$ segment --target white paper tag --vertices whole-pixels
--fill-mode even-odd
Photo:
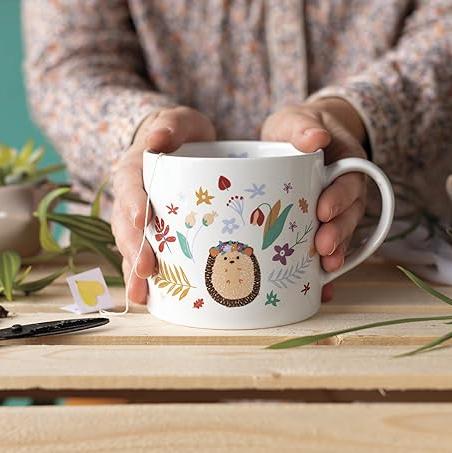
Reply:
[[[75,303],[61,308],[64,310],[79,314],[99,312],[100,308],[106,310],[114,307],[115,305],[112,299],[100,268],[95,268],[79,274],[73,275],[67,278],[68,285]]]

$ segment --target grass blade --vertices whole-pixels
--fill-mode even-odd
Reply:
[[[438,291],[433,288],[410,271],[406,269],[401,266],[396,267],[403,272],[413,283],[421,289],[425,291],[436,298],[452,306],[452,299],[442,293]]]
[[[4,295],[8,301],[13,301],[13,286],[21,265],[21,260],[20,256],[17,252],[11,251],[6,251],[0,254],[0,284],[3,288]]]
[[[414,350],[401,354],[395,356],[395,358],[406,357],[415,355],[422,352],[426,352],[442,344],[451,339],[452,339],[452,332],[450,332],[438,338],[437,338],[426,344]]]
[[[387,326],[392,325],[410,323],[431,321],[444,320],[452,320],[452,315],[447,316],[422,317],[414,318],[401,318],[392,320],[376,322],[329,332],[321,334],[305,336],[291,339],[268,346],[267,349],[284,349],[307,345],[315,343],[321,340],[343,334],[367,329]]]

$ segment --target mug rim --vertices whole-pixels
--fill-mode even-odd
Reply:
[[[298,159],[301,157],[318,157],[323,155],[323,149],[319,148],[318,150],[309,153],[301,151],[294,147],[290,142],[272,141],[244,140],[221,140],[217,141],[189,142],[184,144],[177,150],[171,153],[164,153],[164,156],[172,159],[214,161],[254,161],[290,159]],[[297,154],[290,155],[245,157],[234,156],[228,157],[186,156],[173,154],[184,147],[193,146],[205,148],[206,147],[212,147],[226,145],[233,146],[244,146],[248,147],[259,146],[269,146],[283,148],[287,150],[295,151]],[[148,148],[143,151],[144,156],[153,155],[159,155],[159,153]]]

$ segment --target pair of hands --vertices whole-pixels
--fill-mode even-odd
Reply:
[[[172,152],[186,142],[215,140],[215,129],[208,118],[196,110],[186,107],[177,107],[163,110],[147,117],[138,130],[132,145],[115,167],[113,179],[114,202],[112,216],[112,228],[118,248],[123,256],[124,279],[128,282],[140,245],[144,226],[151,219],[145,219],[146,195],[142,183],[142,151],[149,148],[157,152]],[[285,141],[305,152],[313,152],[320,148],[325,149],[326,164],[347,157],[367,157],[361,145],[365,137],[365,130],[359,115],[347,102],[340,99],[332,98],[305,104],[288,106],[268,117],[262,127],[260,139],[268,141]],[[365,177],[359,173],[350,173],[336,179],[320,196],[317,208],[317,216],[322,224],[315,235],[315,246],[321,258],[321,264],[327,272],[337,270],[343,265],[348,244],[355,229],[364,213],[366,194]],[[155,270],[155,256],[149,244],[146,240],[138,260],[135,273],[130,279],[128,298],[135,303],[145,303],[147,294],[147,279]],[[332,287],[330,283],[323,288],[322,300],[326,301],[332,298]]]

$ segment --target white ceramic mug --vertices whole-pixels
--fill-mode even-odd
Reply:
[[[389,180],[377,166],[363,159],[350,158],[325,166],[323,150],[308,154],[300,152],[288,143],[227,141],[186,144],[172,154],[160,155],[144,152],[144,186],[150,196],[153,215],[147,237],[158,259],[158,273],[148,280],[150,294],[148,304],[149,311],[156,317],[169,322],[188,326],[218,329],[247,329],[271,327],[299,322],[315,314],[320,308],[322,286],[359,264],[375,251],[387,234],[393,218],[394,198]],[[382,212],[377,228],[362,248],[346,258],[344,266],[338,271],[326,274],[322,269],[314,245],[314,236],[319,224],[316,215],[316,207],[320,192],[339,176],[349,172],[362,172],[371,177],[379,188],[382,198]]]

